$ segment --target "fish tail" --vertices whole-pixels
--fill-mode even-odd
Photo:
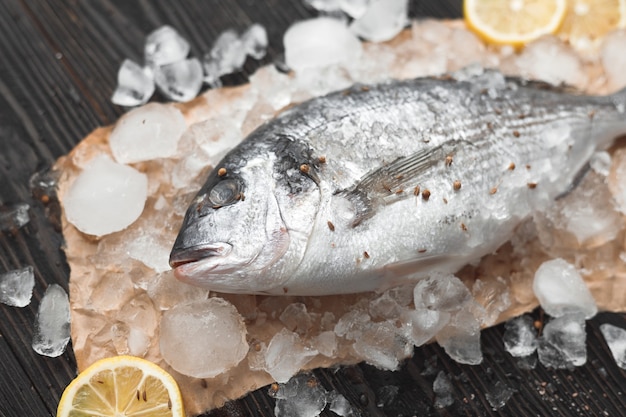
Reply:
[[[626,116],[626,87],[625,87],[610,96],[618,111]]]

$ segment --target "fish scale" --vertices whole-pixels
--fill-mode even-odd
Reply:
[[[492,70],[470,76],[426,78],[351,88],[293,106],[259,128],[226,156],[209,176],[186,215],[169,260],[178,279],[217,291],[243,293],[316,295],[382,290],[439,272],[453,272],[491,252],[510,239],[516,226],[536,210],[544,210],[560,195],[568,191],[596,149],[605,148],[618,134],[626,132],[626,90],[607,97],[592,97],[566,92],[544,84],[507,78]],[[210,193],[226,179],[230,193]]]

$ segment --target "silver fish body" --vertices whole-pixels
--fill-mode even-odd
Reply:
[[[545,209],[555,198],[569,190],[595,150],[608,146],[615,137],[626,132],[626,90],[611,96],[597,97],[566,93],[539,83],[508,79],[496,72],[488,71],[471,79],[429,78],[392,82],[375,86],[357,86],[294,106],[257,129],[217,165],[189,208],[169,259],[178,279],[221,292],[304,295],[320,295],[380,290],[439,272],[452,272],[494,250],[511,238],[515,227],[535,211]]]

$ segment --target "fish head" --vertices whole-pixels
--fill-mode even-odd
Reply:
[[[272,147],[258,145],[258,149],[244,149],[248,152],[231,152],[213,171],[188,208],[181,228],[170,255],[170,263],[178,280],[215,291],[231,293],[266,293],[279,287],[292,276],[304,254],[308,237],[312,230],[320,199],[319,187],[310,174],[300,169],[295,160],[285,161],[283,154]],[[245,154],[257,155],[252,158]]]

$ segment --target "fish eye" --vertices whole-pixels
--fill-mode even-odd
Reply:
[[[229,205],[241,199],[241,195],[239,185],[236,180],[232,179],[226,179],[217,183],[211,190],[209,194],[209,199],[213,205],[213,206],[218,207]]]

